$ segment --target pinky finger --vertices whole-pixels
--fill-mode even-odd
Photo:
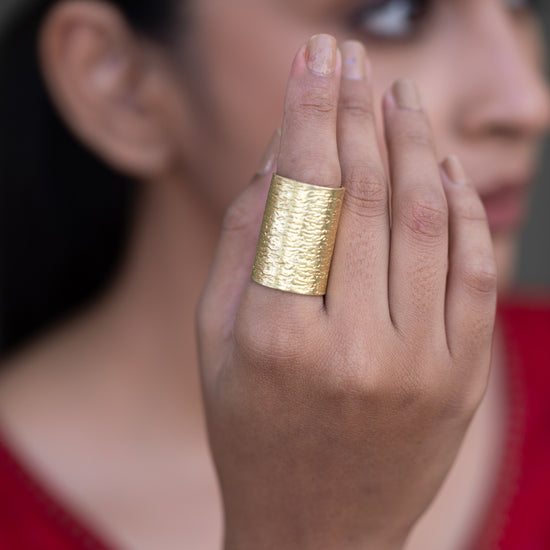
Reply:
[[[446,323],[447,341],[451,355],[465,365],[479,365],[481,361],[488,369],[494,323],[496,304],[496,267],[491,236],[484,207],[473,185],[468,181],[460,161],[452,155],[442,163],[442,173],[449,211],[449,267],[446,298]],[[478,374],[485,376],[487,372]]]

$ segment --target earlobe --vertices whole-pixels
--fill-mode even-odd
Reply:
[[[166,170],[171,151],[170,133],[164,126],[165,118],[159,108],[158,94],[162,94],[163,79],[159,76],[159,69],[144,52],[143,40],[139,42],[117,9],[103,2],[70,0],[55,6],[42,25],[39,47],[43,73],[52,98],[65,122],[82,141],[114,168],[134,177],[144,179]]]

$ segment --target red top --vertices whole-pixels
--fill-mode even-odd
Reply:
[[[550,296],[540,297],[532,296],[527,299],[510,299],[500,304],[499,313],[507,349],[510,413],[507,447],[502,465],[499,485],[477,543],[473,546],[473,550],[482,550],[496,548],[500,550],[550,550]]]
[[[550,550],[550,299],[522,301],[509,300],[498,308],[506,339],[510,396],[510,426],[506,454],[503,461],[500,484],[473,550],[499,549],[504,550]],[[106,546],[46,491],[0,441],[0,549],[19,550],[109,550]]]

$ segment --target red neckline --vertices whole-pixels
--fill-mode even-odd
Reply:
[[[27,461],[22,459],[14,447],[5,436],[6,432],[0,429],[0,458],[5,468],[11,471],[13,478],[19,480],[18,485],[25,490],[30,501],[36,504],[36,510],[48,520],[57,526],[58,531],[73,548],[76,543],[79,548],[89,550],[115,550],[101,541],[78,515],[70,511],[68,507],[63,504],[63,499],[59,497],[36,475],[32,473]]]

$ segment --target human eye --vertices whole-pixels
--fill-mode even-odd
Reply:
[[[374,0],[361,6],[352,16],[352,24],[357,31],[373,38],[392,39],[409,38],[418,32],[421,23],[431,7],[431,0]]]

